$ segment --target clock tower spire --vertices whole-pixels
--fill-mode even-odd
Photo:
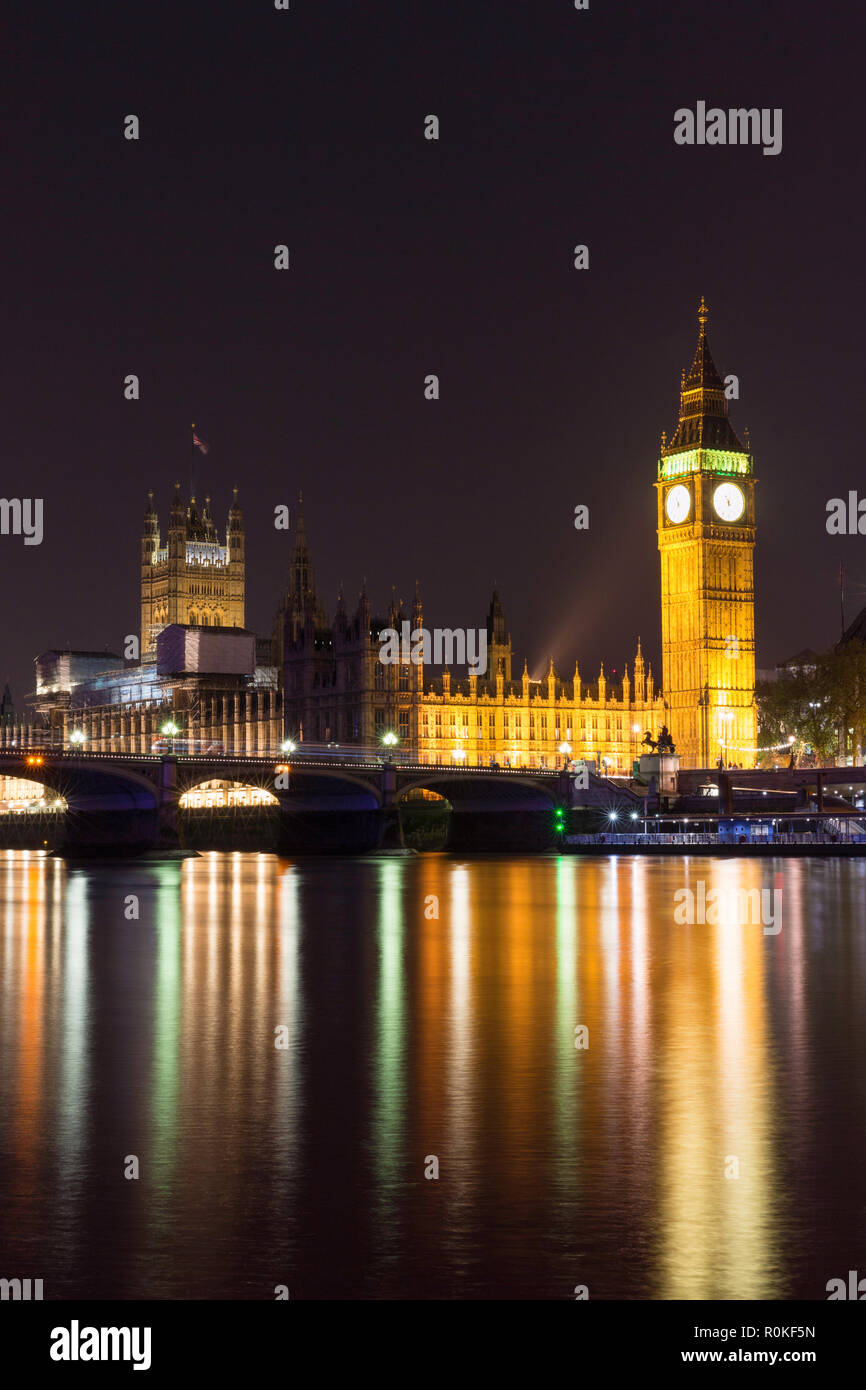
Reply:
[[[670,728],[683,767],[712,767],[720,760],[752,766],[756,749],[754,588],[755,482],[752,454],[738,437],[729,418],[726,388],[713,360],[707,336],[708,307],[702,297],[698,311],[699,337],[691,369],[682,379],[678,425],[670,441],[663,440],[657,467],[658,539],[661,561],[663,684],[670,711]]]

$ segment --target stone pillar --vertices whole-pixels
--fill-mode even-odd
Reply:
[[[277,699],[278,693],[276,689],[271,688],[268,693],[269,720],[267,748],[275,750],[279,747],[280,740],[277,722]]]
[[[173,756],[163,755],[159,767],[158,814],[159,827],[157,845],[163,849],[180,849],[178,818],[177,764]]]
[[[396,767],[392,762],[385,762],[382,773],[382,783],[383,797],[381,815],[383,828],[379,848],[397,850],[405,848],[403,839],[396,793]]]

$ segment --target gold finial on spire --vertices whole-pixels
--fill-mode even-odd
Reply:
[[[698,314],[700,329],[700,333],[702,337],[705,335],[707,319],[708,319],[708,308],[706,304],[704,296],[702,295],[699,307]]]

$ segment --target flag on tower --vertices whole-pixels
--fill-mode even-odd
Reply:
[[[206,455],[209,451],[209,445],[198,437],[194,431],[193,434],[193,447],[200,449],[202,453]]]

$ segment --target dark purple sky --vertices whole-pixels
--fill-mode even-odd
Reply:
[[[266,0],[8,7],[0,30],[4,216],[0,222],[5,314],[2,495],[44,498],[46,538],[39,548],[0,536],[4,610],[0,670],[18,699],[32,683],[31,657],[48,646],[116,647],[138,624],[139,536],[148,487],[164,520],[175,478],[188,476],[188,423],[194,418],[212,450],[198,471],[222,524],[237,481],[248,530],[247,624],[266,633],[284,581],[290,537],[273,529],[273,507],[303,490],[321,597],[331,610],[341,578],[352,605],[364,574],[376,607],[420,580],[429,624],[480,625],[496,579],[519,659],[540,675],[550,652],[568,675],[578,655],[585,679],[632,659],[637,634],[660,676],[655,479],[659,430],[674,427],[680,370],[693,356],[699,295],[710,303],[709,339],[720,370],[740,377],[735,427],[750,426],[758,473],[758,666],[837,638],[839,559],[850,575],[849,620],[866,599],[866,541],[825,534],[826,499],[866,485],[860,438],[863,191],[861,66],[856,7],[823,8],[805,0],[729,0],[725,5],[595,1],[581,13],[568,0],[341,3],[295,0],[286,14]],[[696,104],[783,108],[783,150],[675,146],[673,111]],[[575,243],[590,245],[590,272],[571,268]],[[123,401],[123,378],[140,375],[142,400]],[[291,270],[273,269],[274,244],[290,245]],[[440,374],[441,401],[423,400],[428,372]],[[590,505],[590,532],[573,530],[576,504]],[[141,140],[122,138],[127,113],[141,117]],[[439,143],[422,138],[428,112],[441,119]]]

